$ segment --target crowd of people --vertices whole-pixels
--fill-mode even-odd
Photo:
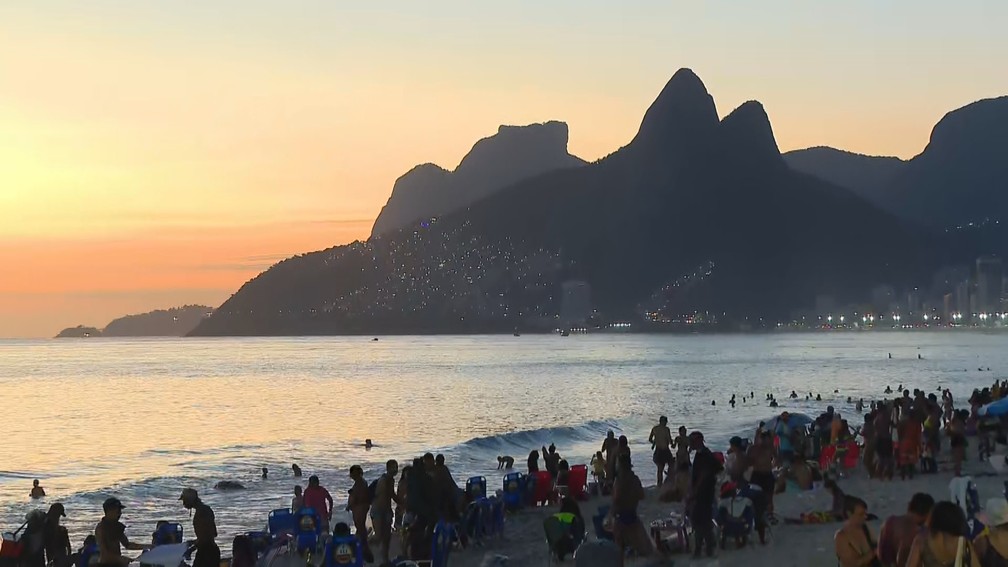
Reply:
[[[919,389],[886,388],[887,398],[870,402],[847,400],[863,421],[855,428],[831,406],[815,419],[784,413],[758,425],[751,438],[733,437],[723,454],[707,447],[703,433],[681,427],[674,433],[663,415],[648,436],[658,480],[657,499],[663,502],[681,501],[694,533],[693,554],[712,556],[716,547],[715,518],[719,498],[745,491],[756,509],[755,529],[764,544],[767,528],[777,521],[773,498],[782,492],[811,490],[819,481],[832,496],[832,509],[787,519],[783,522],[843,522],[835,537],[836,558],[841,567],[940,567],[967,553],[970,566],[1008,566],[1008,500],[1000,497],[987,502],[988,513],[993,519],[989,529],[973,541],[966,541],[966,519],[959,505],[937,501],[927,493],[914,494],[905,514],[886,519],[877,538],[868,525],[868,503],[843,491],[840,485],[853,456],[871,479],[884,482],[938,472],[939,457],[947,444],[951,474],[960,476],[971,436],[977,440],[977,458],[988,458],[995,442],[1005,443],[1006,424],[1000,418],[980,414],[979,408],[1008,395],[1008,383],[1000,382],[976,392],[968,399],[969,409],[957,409],[950,391],[929,394]],[[396,532],[401,554],[409,559],[429,559],[434,527],[440,521],[459,524],[472,497],[456,483],[442,456],[427,453],[400,468],[398,461],[389,459],[382,474],[369,484],[359,464],[348,469],[353,485],[345,502],[366,560],[389,566]],[[146,550],[150,545],[130,541],[120,520],[124,505],[114,497],[104,501],[104,517],[76,554],[60,521],[67,514],[63,505],[55,502],[44,516],[29,517],[22,563],[28,567],[87,565],[89,558],[102,565],[126,565],[129,561],[121,550]],[[605,525],[621,550],[632,549],[640,557],[657,551],[638,510],[647,495],[634,469],[629,439],[610,430],[589,464],[594,486],[610,503]],[[179,497],[184,507],[193,512],[195,567],[218,567],[221,557],[213,511],[201,501],[196,490],[187,487]],[[349,529],[345,524],[333,526],[334,498],[313,474],[305,487],[295,485],[290,507],[293,514],[306,507],[316,511],[324,531]],[[527,473],[548,472],[556,486],[564,486],[571,467],[553,445],[529,452]],[[557,522],[584,524],[580,506],[574,498],[558,496]],[[497,456],[498,470],[513,469],[514,457]],[[36,479],[30,496],[39,498],[45,492]],[[466,544],[466,530],[458,531],[462,545]],[[301,478],[302,470],[293,464],[294,477]],[[372,539],[366,521],[370,518]]]

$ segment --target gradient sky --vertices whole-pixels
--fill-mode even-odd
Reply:
[[[120,315],[190,303],[219,304],[250,278],[282,257],[366,237],[396,178],[414,165],[430,161],[452,169],[476,139],[495,133],[497,126],[560,119],[570,123],[572,153],[595,160],[628,142],[644,111],[677,68],[692,67],[706,83],[723,115],[750,98],[766,106],[782,150],[825,144],[864,153],[912,157],[925,146],[932,126],[945,112],[981,98],[1008,94],[1007,1],[692,1],[512,0],[508,2],[384,0],[380,2],[223,0],[181,1],[34,0],[0,3],[0,337],[49,336],[75,323],[99,326]]]

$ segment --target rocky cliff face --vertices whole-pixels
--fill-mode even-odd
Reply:
[[[564,122],[551,121],[545,123],[522,126],[500,126],[496,135],[478,141],[453,172],[429,163],[416,166],[395,182],[391,196],[376,220],[372,232],[372,236],[382,235],[410,226],[420,220],[445,215],[459,210],[515,183],[550,171],[584,165],[584,161],[568,153],[568,127]]]

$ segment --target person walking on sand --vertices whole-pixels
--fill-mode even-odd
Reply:
[[[713,531],[713,511],[716,492],[717,476],[724,468],[705,445],[703,434],[698,431],[693,431],[689,436],[690,448],[695,452],[693,462],[690,493],[687,499],[686,508],[694,528],[695,538],[694,558],[698,558],[705,548],[708,557],[712,557],[716,543]]]
[[[871,534],[870,529],[866,523],[867,517],[867,504],[861,499],[851,496],[845,496],[845,510],[847,518],[844,524],[836,533],[834,538],[835,546],[835,551],[840,567],[884,567],[876,554],[876,546]]]
[[[221,552],[215,541],[218,534],[215,521],[215,516],[211,508],[201,501],[196,490],[191,488],[184,488],[179,499],[185,508],[193,512],[192,524],[196,539],[195,547],[196,555],[192,563],[192,567],[219,567],[221,560]]]
[[[766,499],[768,513],[772,515],[774,511],[775,478],[773,472],[773,466],[774,450],[770,431],[762,431],[747,451],[747,460],[752,468],[750,479],[751,484],[758,486]]]
[[[296,515],[304,506],[304,501],[302,489],[301,485],[295,485],[294,490],[294,494],[292,498],[291,505],[291,512]]]
[[[349,475],[353,482],[346,508],[351,513],[356,531],[356,536],[360,543],[366,563],[372,563],[374,558],[368,544],[368,531],[366,522],[371,504],[369,488],[362,469],[359,465],[352,465],[349,471]]]
[[[905,515],[891,516],[884,522],[881,528],[878,544],[878,557],[886,567],[905,567],[908,559],[913,542],[923,527],[934,505],[934,500],[928,493],[917,493],[912,496]]]
[[[328,491],[320,485],[319,479],[315,474],[309,477],[308,487],[303,490],[303,503],[304,507],[313,509],[319,516],[321,520],[323,531],[328,532],[334,504],[332,497]]]
[[[638,514],[638,505],[645,497],[641,481],[633,471],[630,459],[622,455],[618,460],[616,477],[613,486],[612,504],[610,510],[612,521],[614,540],[621,551],[617,565],[623,567],[627,548],[632,548],[640,558],[650,556],[653,551],[652,543]]]
[[[402,507],[403,503],[398,498],[395,488],[395,477],[399,470],[398,462],[390,459],[386,464],[386,471],[377,481],[374,500],[371,505],[370,515],[379,545],[381,565],[390,564],[390,547],[394,517],[392,505],[394,501],[397,507]]]
[[[660,416],[658,424],[652,428],[649,437],[649,441],[654,452],[653,456],[653,460],[657,468],[657,484],[659,487],[663,483],[664,473],[666,468],[671,466],[673,461],[673,456],[670,448],[672,441],[671,432],[667,425],[667,416]]]
[[[104,567],[126,567],[132,560],[122,555],[122,548],[135,551],[144,551],[151,548],[147,545],[130,542],[125,534],[126,526],[119,521],[124,507],[120,500],[113,497],[105,500],[103,504],[104,516],[94,529],[99,552],[99,566]]]

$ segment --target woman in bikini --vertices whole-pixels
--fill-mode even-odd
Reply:
[[[911,548],[906,567],[954,567],[962,545],[963,567],[981,567],[978,555],[974,550],[972,543],[968,541],[968,528],[965,517],[958,505],[946,501],[935,504],[932,510],[927,525],[927,530],[917,536]]]
[[[861,499],[851,496],[846,496],[844,500],[846,520],[842,527],[835,533],[835,551],[840,567],[882,567],[876,553],[876,544],[866,523],[867,517],[867,504]]]
[[[985,507],[986,519],[988,529],[974,540],[974,548],[982,567],[1008,567],[1008,499],[997,497],[988,500]]]

